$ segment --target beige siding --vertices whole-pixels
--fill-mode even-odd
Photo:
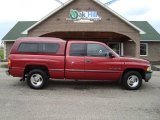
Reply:
[[[128,56],[132,57],[135,56],[136,53],[135,48],[136,50],[136,44],[132,41],[133,42],[129,41],[125,41],[127,42],[124,42],[124,56]]]
[[[141,56],[141,58],[146,59],[152,61],[160,61],[160,42],[149,42],[148,45],[148,56]]]
[[[11,42],[6,42],[6,59],[8,59],[8,56],[10,52],[12,46],[14,42],[13,41]]]

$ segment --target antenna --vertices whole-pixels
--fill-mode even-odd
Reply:
[[[60,0],[54,0],[57,2],[61,4],[61,5],[65,4]]]
[[[119,0],[111,0],[106,3],[104,4],[106,5],[110,5],[115,2]]]

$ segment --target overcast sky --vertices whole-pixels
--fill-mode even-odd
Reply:
[[[0,39],[2,39],[7,32],[15,25],[17,21],[37,21],[59,6],[61,5],[55,0],[2,0],[0,6]],[[131,21],[148,21],[159,33],[160,31],[160,14],[159,16],[160,8],[160,0],[117,0],[117,1],[110,5],[108,6],[118,13],[127,19]],[[110,0],[100,0],[101,2],[105,3],[108,1],[112,1]],[[65,2],[68,0],[62,0],[61,1]]]

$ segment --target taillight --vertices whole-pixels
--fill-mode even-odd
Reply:
[[[11,60],[9,58],[8,63],[8,67],[11,67]]]

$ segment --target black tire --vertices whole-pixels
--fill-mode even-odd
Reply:
[[[48,81],[48,77],[46,73],[46,72],[43,71],[38,69],[34,69],[30,71],[27,76],[27,83],[30,88],[35,89],[41,89],[45,87]]]
[[[142,77],[140,73],[136,71],[129,71],[125,73],[124,74],[124,75],[122,79],[122,84],[125,89],[130,90],[136,90],[140,88],[142,84]]]

